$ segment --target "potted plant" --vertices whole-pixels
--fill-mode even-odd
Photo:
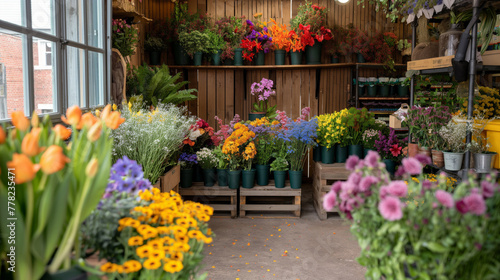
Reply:
[[[208,42],[207,51],[211,56],[211,60],[212,58],[213,65],[220,65],[220,63],[222,51],[226,45],[226,43],[221,35],[215,32],[209,30],[205,32],[208,36]]]
[[[242,187],[245,188],[253,188],[255,181],[255,179],[256,169],[252,167],[252,164],[257,152],[254,141],[250,141],[246,146],[244,151],[242,153],[243,159],[242,182]]]
[[[0,128],[0,203],[11,208],[2,212],[2,218],[14,221],[15,227],[10,227],[10,234],[2,234],[2,246],[0,253],[4,256],[16,254],[15,265],[10,265],[15,271],[12,278],[17,280],[65,277],[86,278],[86,272],[81,270],[74,256],[80,256],[80,243],[78,235],[82,223],[97,206],[106,188],[110,172],[112,147],[113,141],[110,137],[110,130],[115,129],[124,121],[119,112],[112,110],[109,104],[98,119],[90,112],[82,115],[81,109],[77,106],[70,107],[61,119],[65,124],[70,125],[71,130],[60,124],[53,127],[48,115],[41,121],[35,111],[30,123],[21,110],[11,113],[12,128],[7,131],[4,123]],[[14,234],[16,239],[15,251],[11,240]],[[1,232],[7,233],[8,227]]]
[[[289,31],[286,24],[281,25],[277,23],[273,18],[269,20],[274,24],[268,28],[268,32],[265,33],[274,40],[272,40],[275,56],[275,65],[285,65],[285,58],[286,54],[291,48],[291,42],[289,36]]]
[[[194,59],[194,65],[197,66],[201,65],[203,53],[205,53],[208,51],[209,37],[207,33],[198,30],[194,30],[189,32],[187,31],[183,31],[179,33],[179,41],[181,45],[186,52],[190,57]]]
[[[230,17],[223,17],[215,22],[215,28],[217,33],[222,36],[225,42],[221,55],[221,60],[223,60],[226,65],[242,65],[243,63],[242,53],[243,49],[240,48],[240,44],[245,35],[246,29],[246,23],[243,16],[241,17],[236,17],[232,16]],[[238,56],[236,58],[235,56],[237,52]]]
[[[351,41],[352,43],[352,53],[358,54],[357,55],[357,62],[360,63],[365,63],[371,49],[370,46],[370,38],[365,31],[360,30],[353,27],[352,28],[351,30],[348,34],[348,36],[354,36],[347,40],[347,42]],[[375,45],[374,43],[373,46]]]
[[[145,50],[149,52],[150,60],[150,64],[153,65],[160,65],[161,59],[161,53],[164,48],[165,47],[162,39],[157,37],[149,36],[148,37],[144,43],[144,46]]]
[[[275,146],[273,134],[274,133],[273,128],[271,124],[266,117],[250,122],[248,126],[250,130],[254,132],[256,136],[255,142],[256,152],[256,164],[257,184],[261,186],[265,186],[269,184],[270,165],[270,161],[272,156],[275,149]]]
[[[316,140],[320,147],[321,153],[321,162],[326,164],[330,164],[334,163],[335,159],[335,145],[340,142],[340,135],[344,132],[344,127],[337,122],[340,116],[338,112],[331,114],[324,114],[317,117],[318,127],[317,136],[317,140]]]
[[[121,54],[126,60],[128,63],[128,56],[129,56],[135,53],[135,46],[138,41],[138,33],[137,29],[128,24],[126,20],[120,19],[113,19],[112,26],[112,47],[118,50]]]
[[[375,144],[374,146],[382,159],[388,172],[394,176],[396,169],[396,165],[400,160],[402,156],[403,142],[398,139],[395,133],[395,129],[390,128],[389,135],[385,135],[379,130],[379,139],[375,140]]]
[[[333,39],[328,41],[327,44],[327,51],[328,53],[331,57],[331,63],[339,63],[339,59],[342,52],[341,47],[341,42],[347,37],[348,31],[347,29],[339,25],[336,24],[335,23],[331,29]]]
[[[252,144],[255,137],[255,133],[249,130],[247,126],[241,123],[236,123],[234,126],[234,130],[229,137],[225,140],[221,151],[229,157],[229,188],[234,189],[240,188],[239,186],[241,175],[241,169],[243,166],[244,157],[244,153],[247,147],[251,142]]]
[[[479,116],[474,117],[474,122],[471,129],[473,138],[471,142],[467,147],[470,152],[474,154],[474,168],[477,173],[489,173],[491,170],[493,165],[494,159],[497,154],[496,152],[490,151],[491,144],[488,140],[488,138],[483,136],[484,129],[491,120],[478,115]]]
[[[356,108],[351,107],[343,117],[342,115],[341,122],[346,128],[345,132],[348,145],[348,149],[349,155],[356,155],[361,159],[363,155],[362,136],[364,131],[374,125],[375,121],[372,114],[365,108],[360,110]]]
[[[290,22],[292,31],[293,29],[300,36],[306,51],[306,64],[321,64],[321,52],[323,39],[327,41],[332,39],[331,31],[325,27],[328,10],[324,7],[319,6],[308,1],[304,1],[306,3],[299,5],[297,14]]]
[[[429,121],[428,125],[430,142],[432,143],[432,160],[433,164],[439,168],[442,168],[444,165],[443,151],[445,147],[445,140],[440,134],[441,129],[448,124],[452,117],[449,111],[449,107],[445,106],[439,106],[434,109],[429,116]]]
[[[285,187],[285,183],[286,175],[289,165],[288,161],[283,157],[276,157],[272,162],[270,166],[270,170],[273,171],[274,175],[275,187],[278,188],[283,188]]]
[[[305,49],[304,41],[303,43],[301,39],[301,38],[294,30],[290,30],[288,35],[290,42],[290,50],[291,64],[294,65],[300,65],[302,62],[302,54]]]
[[[265,54],[269,52],[273,46],[272,43],[273,38],[268,35],[268,30],[265,23],[260,21],[261,16],[262,18],[262,13],[258,13],[254,15],[255,23],[249,20],[246,20],[246,31],[244,39],[243,38],[241,42],[240,47],[244,49],[243,55],[243,59],[249,61],[253,61],[255,57],[255,65],[264,65],[265,58]]]
[[[460,170],[462,166],[463,156],[466,148],[465,141],[467,130],[465,119],[459,116],[454,116],[448,123],[448,124],[440,129],[439,134],[444,141],[444,146],[443,150],[444,158],[444,166],[446,170],[455,171]]]
[[[251,86],[251,95],[257,95],[259,101],[252,104],[253,108],[249,114],[249,120],[254,121],[259,118],[265,117],[269,118],[273,118],[275,116],[276,106],[269,107],[268,103],[268,99],[272,96],[276,94],[275,90],[272,89],[274,84],[272,80],[266,78],[262,78],[261,82],[254,82]]]
[[[228,168],[229,160],[226,154],[222,153],[222,145],[218,145],[213,151],[214,155],[216,156],[218,161],[217,168],[217,178],[218,186],[228,186]]]
[[[184,188],[188,188],[192,186],[193,178],[193,167],[198,163],[196,154],[189,154],[184,152],[180,155],[179,159],[179,163],[181,170],[181,174],[180,187]]]
[[[204,185],[207,186],[212,186],[215,184],[216,178],[216,172],[215,168],[218,164],[218,160],[216,156],[211,149],[205,147],[200,150],[196,152],[197,160],[202,169],[204,181]]]
[[[429,131],[427,126],[430,122],[429,117],[432,111],[434,111],[434,107],[426,107],[412,106],[408,111],[405,115],[404,113],[405,119],[402,124],[407,127],[409,127],[410,132],[412,136],[418,139],[419,151],[418,153],[426,155],[430,158],[431,154],[430,148],[432,144],[429,137]]]
[[[375,141],[379,139],[379,130],[372,129],[368,129],[363,132],[362,137],[363,149],[365,158],[369,151],[374,151],[376,147],[375,146]]]

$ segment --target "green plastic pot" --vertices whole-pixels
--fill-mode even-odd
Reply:
[[[240,184],[241,175],[242,171],[240,170],[233,171],[235,170],[229,170],[228,173],[228,185],[230,189],[238,189]]]
[[[204,186],[208,186],[209,187],[214,186],[216,179],[216,169],[214,168],[210,169],[202,169],[202,171],[204,179]]]
[[[373,97],[375,97],[377,93],[377,87],[374,85],[369,85],[367,86],[368,96]]]
[[[335,159],[335,147],[332,147],[328,148],[325,146],[321,146],[321,159],[323,163],[328,164],[333,164]]]
[[[348,148],[348,154],[349,156],[354,155],[358,156],[358,158],[363,158],[363,146],[361,145],[349,145]]]
[[[294,52],[296,51],[292,51],[291,53],[290,51],[291,60],[291,64],[294,65],[300,65],[302,62],[302,52],[300,51]]]
[[[189,57],[188,55],[178,41],[175,41],[172,46],[174,55],[174,61],[175,65],[177,65],[184,66],[189,64]]]
[[[270,166],[269,164],[265,165],[256,164],[257,182],[257,184],[261,186],[265,186],[269,185]]]
[[[262,112],[257,112],[259,113],[249,113],[249,117],[248,117],[250,121],[256,121],[254,120],[259,119],[265,117],[266,113]]]
[[[339,63],[339,57],[336,57],[332,55],[331,58],[331,62],[332,64]]]
[[[221,186],[228,186],[228,169],[217,169],[217,177],[218,185]]]
[[[278,188],[284,188],[285,186],[286,175],[287,171],[273,171],[274,175],[275,187]]]
[[[180,176],[180,187],[183,188],[188,188],[192,186],[193,178],[193,169],[181,169]]]
[[[161,52],[159,51],[152,51],[149,53],[150,59],[150,65],[160,65],[161,59]]]
[[[223,50],[219,50],[217,53],[212,53],[211,56],[213,65],[218,66],[219,66],[221,62],[221,58],[220,58],[222,51]]]
[[[392,175],[394,176],[396,167],[396,162],[392,160],[386,159],[383,160],[383,161],[386,166],[386,170]]]
[[[322,161],[321,152],[321,147],[319,146],[317,146],[313,148],[313,160],[316,162],[320,162]]]
[[[336,162],[339,163],[345,163],[347,159],[348,151],[348,150],[347,146],[342,146],[338,144],[336,146]]]
[[[196,66],[200,66],[202,64],[202,60],[203,54],[202,52],[195,52],[194,54],[193,61],[193,65]]]
[[[322,43],[317,41],[316,40],[313,46],[311,46],[307,45],[305,49],[306,57],[306,64],[321,64],[321,57]]]
[[[264,51],[261,51],[257,52],[254,58],[254,65],[260,66],[265,64],[265,55]]]
[[[242,57],[243,48],[237,48],[235,49],[234,50],[234,65],[237,66],[242,66],[243,64],[243,55]]]
[[[242,173],[242,187],[245,188],[253,188],[255,183],[255,179],[256,169],[252,169],[250,170],[243,170]]]
[[[275,65],[284,65],[285,63],[286,51],[284,50],[275,50]]]
[[[197,164],[193,166],[193,177],[192,181],[195,182],[203,182],[203,173],[201,167]]]
[[[378,87],[380,87],[380,93],[382,97],[388,97],[390,92],[390,86],[388,85],[383,85]]]
[[[365,86],[363,86],[358,84],[358,91],[359,97],[360,97],[364,96],[365,92],[364,91],[366,90],[363,90],[367,87]]]
[[[295,171],[289,170],[289,174],[291,187],[293,189],[299,189],[301,188],[302,180],[302,175],[303,171],[302,170],[298,171]]]
[[[409,86],[398,85],[398,96],[403,97],[407,97],[408,95],[409,90]]]
[[[357,62],[360,63],[365,63],[366,61],[363,55],[359,53],[357,53]]]

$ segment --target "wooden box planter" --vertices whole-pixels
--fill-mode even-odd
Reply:
[[[178,165],[171,169],[162,176],[160,178],[161,188],[160,188],[162,192],[170,192],[170,190],[174,190],[175,192],[179,192],[180,174],[180,166]]]
[[[203,182],[194,182],[192,187],[188,188],[180,188],[179,193],[185,200],[189,200],[197,202],[211,206],[214,210],[214,216],[224,216],[224,214],[230,213],[231,218],[237,218],[237,209],[238,189],[230,189],[226,186],[222,187],[215,184],[214,186],[210,187],[203,186]]]
[[[341,181],[347,180],[351,172],[345,168],[345,163],[323,164],[325,163],[315,162],[315,175],[313,179],[313,201],[314,207],[317,213],[320,220],[324,220],[327,219],[327,213],[332,212],[339,212],[335,210],[327,211],[323,208],[323,198],[326,193],[329,192],[334,181],[343,180]]]
[[[250,189],[240,188],[240,217],[287,218],[295,217],[299,218],[301,213],[301,197],[302,189],[291,189],[289,181],[287,181],[284,188],[275,188],[274,181],[270,181],[270,185],[264,186],[256,186]],[[294,216],[279,216],[273,214],[278,214],[278,212],[289,212]],[[272,216],[268,216],[260,215],[271,211]],[[249,216],[250,212],[257,215]]]

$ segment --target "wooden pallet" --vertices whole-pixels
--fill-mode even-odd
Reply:
[[[237,218],[237,209],[238,189],[230,189],[226,186],[222,187],[215,184],[214,186],[210,187],[203,186],[203,182],[195,182],[192,187],[188,188],[180,188],[179,191],[180,195],[185,199],[194,201],[209,205],[214,208],[214,216],[225,216],[223,214],[229,212],[231,218]]]
[[[347,180],[351,172],[345,169],[345,163],[323,164],[325,163],[315,162],[315,175],[313,181],[313,201],[314,207],[317,213],[320,220],[326,220],[329,212],[339,212],[335,210],[327,211],[323,208],[323,196],[328,192],[329,192],[334,181],[343,180]]]
[[[301,213],[301,189],[292,189],[289,182],[286,181],[285,188],[275,188],[274,181],[270,181],[270,184],[266,186],[256,186],[250,189],[240,188],[240,217],[287,218],[295,217],[299,218]],[[292,216],[276,216],[277,212],[291,212]],[[253,213],[263,214],[267,212],[271,212],[273,216],[261,215],[257,216],[253,215],[249,215],[249,211]]]

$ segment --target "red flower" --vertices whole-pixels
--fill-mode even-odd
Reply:
[[[247,52],[243,53],[243,57],[245,60],[252,61],[254,56],[254,53],[245,53]]]
[[[194,142],[188,138],[184,140],[183,143],[184,144],[188,144],[190,146],[194,146],[195,142]]]
[[[396,144],[395,144],[391,146],[390,150],[391,154],[395,157],[399,156],[401,153],[402,147],[400,147]]]

